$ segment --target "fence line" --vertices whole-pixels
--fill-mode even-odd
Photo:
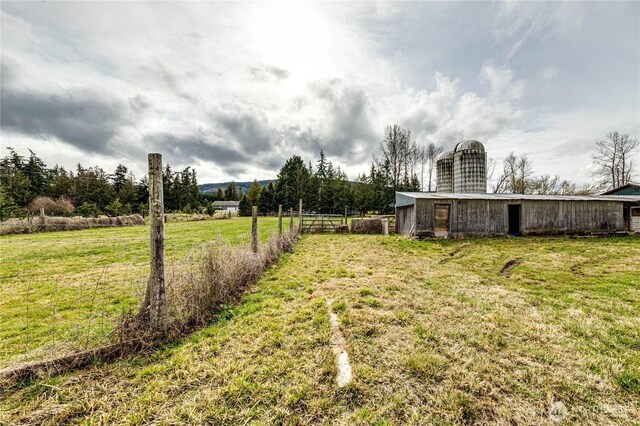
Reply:
[[[85,271],[78,271],[77,277],[72,282],[73,274],[66,271],[46,274],[39,274],[33,279],[20,269],[10,290],[4,283],[0,286],[0,296],[7,306],[12,305],[12,311],[3,308],[0,312],[0,321],[8,326],[0,330],[0,340],[4,341],[0,349],[0,369],[23,362],[55,358],[106,345],[113,342],[113,336],[122,318],[143,306],[150,280],[145,283],[145,272],[150,273],[153,262],[130,261],[126,262],[115,261],[107,266],[87,265],[93,260],[79,258]],[[175,260],[167,263],[162,259],[165,275],[165,285],[184,274],[184,268],[193,267],[188,261],[191,257],[191,253],[200,250],[209,243],[192,243],[183,260]],[[257,216],[255,230],[223,239],[220,231],[211,239],[235,247],[249,247],[253,243],[258,244]],[[272,263],[282,249],[280,237],[275,248],[270,243],[261,248],[260,262]],[[290,210],[290,227],[293,228],[293,209]],[[261,271],[264,266],[256,266],[256,271]],[[139,240],[136,238],[126,238],[121,240]],[[71,269],[80,267],[71,264]]]

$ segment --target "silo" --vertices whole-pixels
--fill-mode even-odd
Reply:
[[[487,188],[486,165],[486,152],[483,145],[479,141],[473,140],[466,140],[458,143],[453,152],[453,193],[486,193]]]
[[[436,192],[445,192],[449,193],[453,192],[453,164],[454,155],[453,151],[447,151],[442,153],[437,157],[436,164]]]

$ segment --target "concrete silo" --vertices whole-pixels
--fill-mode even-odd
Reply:
[[[459,193],[486,193],[487,189],[487,175],[486,164],[487,160],[486,153],[483,144],[475,140],[466,140],[458,143],[453,152],[453,190],[450,192]]]
[[[436,191],[449,193],[453,192],[454,162],[454,151],[446,151],[439,155],[436,160]]]

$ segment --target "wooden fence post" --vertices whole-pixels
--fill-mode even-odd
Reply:
[[[158,153],[149,153],[148,158],[149,178],[148,176],[149,194],[150,251],[150,274],[143,309],[147,310],[149,325],[152,331],[161,333],[165,331],[168,321],[167,296],[164,269],[164,215],[162,165],[162,156]]]
[[[389,234],[389,219],[387,218],[383,219],[382,220],[382,234],[386,236],[390,235]]]
[[[302,223],[303,217],[303,213],[302,215],[303,209],[303,203],[301,198],[299,201],[299,210],[298,214],[299,224],[299,233],[302,234],[303,232],[303,221]]]
[[[252,219],[251,242],[251,249],[253,253],[257,253],[258,249],[258,245],[257,238],[258,240],[257,231],[257,206],[252,206]]]
[[[289,230],[291,232],[293,232],[293,225],[294,221],[293,216],[294,218],[294,212],[293,208],[290,208],[290,213]]]
[[[281,238],[283,233],[282,220],[282,207],[281,203],[278,207],[278,234],[279,238]]]

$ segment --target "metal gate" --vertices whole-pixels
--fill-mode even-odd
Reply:
[[[329,233],[342,232],[343,226],[347,224],[344,216],[337,214],[302,214],[302,233]]]

